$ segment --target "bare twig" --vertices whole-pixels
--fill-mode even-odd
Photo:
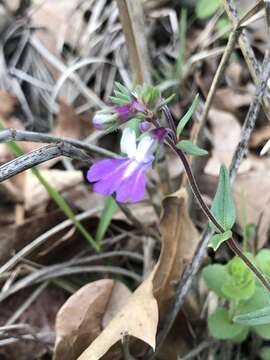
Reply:
[[[49,145],[33,151],[17,158],[0,166],[0,182],[1,182],[24,171],[42,163],[57,157],[62,156],[66,156],[74,159],[78,159],[89,163],[91,160],[87,155],[80,150],[72,146],[62,143],[54,145]]]
[[[56,143],[60,142],[71,145],[75,147],[92,153],[96,153],[100,155],[107,156],[114,158],[118,158],[120,156],[110,151],[97,146],[92,144],[89,144],[84,141],[77,140],[69,138],[40,133],[36,132],[25,131],[12,129],[7,129],[0,132],[0,143],[10,141],[12,140],[17,141],[28,141],[40,143]]]
[[[249,40],[247,32],[244,28],[239,37],[239,45],[241,50],[250,72],[252,78],[255,84],[258,85],[261,71],[261,66],[257,60]],[[234,0],[224,0],[224,4],[226,12],[230,20],[235,24],[239,23],[239,18],[237,13],[237,9],[235,5]],[[268,87],[264,94],[264,99],[263,104],[265,111],[265,113],[270,121],[270,93]]]
[[[2,301],[8,297],[16,292],[25,288],[41,282],[51,280],[60,277],[74,274],[89,273],[103,273],[116,274],[126,276],[134,280],[139,283],[141,282],[141,276],[140,276],[134,272],[115,266],[104,266],[96,265],[98,266],[85,265],[67,266],[65,262],[64,264],[48,266],[44,269],[36,270],[32,273],[26,276],[22,279],[18,281],[12,286],[8,289],[0,294],[0,301]]]

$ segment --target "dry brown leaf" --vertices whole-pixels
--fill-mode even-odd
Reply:
[[[61,98],[59,101],[59,110],[56,121],[56,126],[53,132],[54,134],[59,135],[65,137],[69,137],[77,139],[80,139],[87,136],[90,133],[91,125],[90,119],[86,119],[86,122],[83,117],[77,114],[72,106],[68,104]]]
[[[56,340],[54,354],[54,360],[73,360],[77,358],[96,337],[100,334],[102,330],[110,321],[116,313],[126,302],[131,293],[129,289],[124,284],[108,279],[104,279],[93,282],[83,287],[72,296],[68,300],[58,312],[56,322]]]
[[[161,223],[161,230],[163,243],[162,252],[158,263],[153,271],[150,275],[135,291],[124,303],[123,306],[112,319],[102,332],[81,355],[77,360],[97,360],[106,354],[109,349],[126,335],[139,339],[151,346],[154,350],[155,346],[155,340],[159,314],[161,318],[172,298],[174,293],[174,281],[179,279],[186,263],[192,256],[198,243],[198,234],[196,229],[188,215],[186,203],[187,196],[185,190],[180,191],[165,198],[163,204],[163,213]],[[119,296],[115,293],[116,299],[116,303],[119,307]]]
[[[226,87],[227,88],[222,88],[217,90],[215,95],[214,102],[213,104],[215,108],[220,110],[223,111],[231,113],[237,113],[238,109],[243,106],[249,106],[253,98],[253,95],[249,93],[245,92],[242,93],[234,91],[233,89]]]
[[[98,360],[115,344],[126,336],[132,336],[145,342],[155,349],[156,332],[158,321],[158,307],[157,302],[153,295],[153,272],[135,291],[128,299],[124,306],[114,317],[103,331],[80,356],[77,360]]]
[[[163,245],[159,260],[158,267],[153,279],[155,297],[157,298],[160,313],[163,314],[174,294],[173,284],[179,279],[186,265],[192,257],[197,246],[199,237],[198,232],[191,220],[187,210],[187,199],[186,190],[182,189],[181,190],[166,197],[163,201],[163,211],[161,219],[160,228],[162,236]]]
[[[23,192],[25,196],[25,209],[28,211],[33,210],[37,206],[41,204],[45,206],[48,201],[50,197],[48,193],[44,187],[39,181],[32,173],[31,171],[26,171],[26,177],[25,184],[23,188]],[[49,170],[41,169],[40,172],[43,177],[55,188],[60,192],[64,191],[75,186],[83,181],[83,175],[81,171],[71,170],[59,170],[53,169]]]
[[[270,136],[270,128],[269,124],[258,129],[255,129],[251,135],[250,144],[251,147],[257,147],[262,146],[269,140]]]
[[[209,160],[205,168],[205,173],[211,175],[218,175],[219,173],[220,166],[222,163],[229,167],[234,151],[238,144],[240,137],[241,131],[241,127],[236,118],[232,114],[218,110],[211,110],[209,114],[209,121],[212,127],[213,141],[213,145],[212,156]]]

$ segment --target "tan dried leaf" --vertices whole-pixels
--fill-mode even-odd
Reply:
[[[51,169],[52,170],[41,169],[40,172],[43,177],[55,188],[60,192],[67,190],[75,186],[83,181],[83,176],[81,171],[72,170],[66,171]],[[27,211],[33,210],[37,206],[41,204],[46,204],[50,198],[49,194],[43,186],[38,180],[32,173],[31,171],[27,171],[26,174],[25,186],[24,186],[23,190],[25,197],[25,207]]]
[[[124,284],[108,279],[104,279],[93,282],[83,287],[67,300],[57,314],[56,325],[56,340],[54,354],[54,360],[75,360],[86,348],[101,332],[108,323],[126,302],[131,292]]]
[[[236,117],[229,113],[215,109],[210,111],[209,116],[209,121],[212,127],[213,141],[213,145],[212,156],[209,160],[205,168],[205,173],[211,175],[217,176],[219,173],[220,166],[223,162],[228,167],[231,162],[234,151],[237,146],[240,139],[241,127],[236,118]]]
[[[189,216],[187,211],[186,200],[187,197],[185,189],[180,191],[165,198],[163,204],[163,213],[161,223],[161,229],[163,245],[159,261],[152,273],[135,291],[128,299],[121,310],[116,314],[108,325],[103,331],[80,356],[77,360],[97,360],[104,356],[109,349],[126,335],[142,340],[154,349],[159,313],[161,318],[172,298],[174,293],[174,281],[178,279],[183,271],[186,262],[192,257],[198,242],[198,233]]]

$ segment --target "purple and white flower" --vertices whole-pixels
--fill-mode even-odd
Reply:
[[[163,140],[166,134],[166,130],[162,128],[153,130],[146,134],[136,145],[136,135],[135,131],[129,128],[125,128],[121,140],[121,151],[127,155],[127,157],[122,159],[107,159],[98,161],[93,165],[92,165],[87,174],[87,178],[90,183],[93,183],[93,191],[100,194],[109,195],[116,193],[116,200],[123,203],[130,201],[133,202],[139,202],[144,196],[147,179],[145,175],[146,170],[150,167],[154,159],[154,154],[159,142]]]
[[[107,129],[112,126],[116,125],[120,126],[121,125],[132,118],[132,117],[136,116],[137,112],[142,111],[140,106],[134,98],[130,103],[128,103],[121,105],[116,105],[97,112],[92,120],[93,124],[96,129],[103,130]]]

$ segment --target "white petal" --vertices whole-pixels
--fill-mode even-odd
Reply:
[[[262,149],[260,153],[260,156],[264,156],[262,155],[266,154],[270,147],[270,140],[268,140]]]
[[[129,128],[125,128],[123,132],[120,145],[121,151],[122,152],[128,155],[129,158],[135,156],[136,148],[136,135],[135,131]]]
[[[132,161],[127,167],[125,170],[124,175],[123,173],[123,178],[127,178],[128,177],[136,170],[138,166],[140,166],[136,161]]]
[[[155,140],[149,136],[144,136],[140,141],[137,148],[136,152],[135,157],[138,162],[148,162],[153,160],[153,149],[155,142]]]

